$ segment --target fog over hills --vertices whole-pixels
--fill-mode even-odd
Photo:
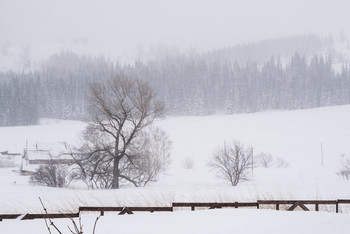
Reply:
[[[154,0],[144,1],[140,0],[122,1],[105,0],[101,1],[68,0],[56,1],[36,0],[32,1],[16,0],[0,0],[0,44],[9,43],[16,46],[37,45],[53,45],[90,44],[115,48],[115,53],[121,55],[134,54],[143,49],[148,50],[151,46],[162,44],[173,46],[183,49],[195,48],[201,50],[206,50],[266,39],[310,33],[325,34],[350,31],[349,25],[350,17],[347,10],[350,6],[349,2],[345,0],[313,0],[305,1],[270,0],[262,1],[256,0],[240,1],[222,0],[218,1],[204,0]]]
[[[350,17],[346,12],[350,5],[347,1],[283,1],[279,0],[219,1],[200,0],[178,1],[142,0],[122,1],[68,1],[50,2],[42,0],[26,1],[16,0],[12,1],[0,0],[0,125],[10,125],[35,124],[39,118],[86,119],[86,111],[88,86],[91,81],[104,81],[119,72],[147,81],[156,91],[159,97],[166,103],[169,115],[204,115],[222,113],[252,112],[275,109],[297,109],[350,103],[349,94],[349,67],[350,56],[349,27]]]

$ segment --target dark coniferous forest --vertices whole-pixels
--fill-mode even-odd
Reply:
[[[341,72],[332,71],[332,54],[326,55],[318,53],[326,46],[334,42],[330,39],[321,39],[315,36],[309,35],[302,37],[288,38],[216,50],[203,54],[181,55],[170,55],[151,59],[147,61],[136,61],[131,65],[124,65],[109,61],[103,57],[82,56],[71,52],[63,52],[52,56],[43,64],[42,68],[35,71],[0,73],[0,126],[28,125],[36,124],[39,118],[53,118],[86,120],[89,116],[87,107],[89,82],[103,82],[120,72],[147,81],[155,90],[159,98],[165,102],[168,115],[207,115],[219,113],[229,114],[247,112],[254,112],[277,109],[284,109],[288,110],[335,105],[350,104],[350,72],[348,67],[344,66]]]

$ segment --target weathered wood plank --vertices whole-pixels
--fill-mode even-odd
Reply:
[[[20,216],[22,215],[20,214],[0,214],[0,221],[2,221],[4,219],[15,219],[19,217]]]
[[[50,214],[28,214],[24,215],[24,216],[21,220],[38,219],[43,219],[48,218],[52,219],[57,218],[74,218],[79,217],[79,213],[52,213]]]
[[[309,211],[309,210],[304,204],[300,203],[299,202],[299,207],[300,207],[305,211]]]
[[[170,212],[174,209],[171,207],[79,207],[79,211],[98,211],[102,212],[113,211],[117,211],[121,212],[122,211],[126,208],[129,210],[136,212],[157,212],[168,211]]]
[[[205,203],[207,202],[199,203],[195,203],[179,202],[175,202],[171,204],[173,205],[171,206],[176,207],[215,207],[219,208],[226,207],[236,207],[234,208],[243,207],[256,207],[259,205],[255,202],[243,202],[225,203],[218,203],[220,202],[214,203],[216,202],[210,203]]]
[[[335,200],[259,200],[256,202],[260,204],[258,205],[267,204],[265,205],[282,204],[293,204],[296,202],[298,202],[304,204],[335,204],[338,202]]]
[[[142,211],[149,212],[171,212],[173,210],[172,207],[125,207],[132,211],[139,212],[144,212]]]
[[[79,207],[79,212],[84,211],[101,211],[99,212],[104,211],[122,211],[123,207],[91,207],[85,206],[87,207]]]
[[[350,199],[338,199],[337,202],[339,203],[346,204],[350,204]]]
[[[134,214],[133,213],[128,207],[127,207],[123,208],[123,209],[118,215],[130,214]]]
[[[300,206],[299,207],[305,211],[309,211],[309,210],[305,205],[300,202],[299,203],[298,201],[294,203],[288,210],[289,211],[293,211],[296,207]]]
[[[300,204],[298,202],[295,202],[291,207],[286,210],[290,211],[292,211]]]

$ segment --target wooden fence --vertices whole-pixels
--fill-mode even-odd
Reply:
[[[196,207],[207,208],[211,209],[222,208],[226,207],[227,208],[249,207],[258,207],[258,203],[256,202],[243,202],[225,203],[216,203],[218,202],[212,203],[182,203],[174,202],[176,203],[172,203],[172,207],[191,207],[191,210],[194,211]]]
[[[169,207],[97,207],[89,206],[79,207],[79,211],[76,213],[58,213],[44,214],[46,213],[38,214],[0,214],[0,222],[4,219],[17,219],[21,220],[36,219],[44,219],[48,218],[52,219],[57,218],[74,218],[79,217],[82,212],[100,212],[100,215],[104,215],[104,212],[118,212],[119,215],[129,214],[133,214],[135,212],[172,212],[176,209],[173,208],[189,208],[193,211],[197,208],[206,208],[210,209],[229,208],[252,207],[259,209],[269,206],[273,205],[277,211],[281,209],[280,205],[285,205],[287,208],[284,210],[292,211],[299,207],[304,211],[308,211],[310,210],[308,206],[312,205],[315,207],[314,211],[319,211],[320,205],[335,205],[335,212],[338,213],[339,211],[339,206],[342,204],[350,204],[350,199],[339,199],[337,200],[259,200],[256,202],[237,202],[229,203],[215,202],[211,203],[205,202],[175,202]]]

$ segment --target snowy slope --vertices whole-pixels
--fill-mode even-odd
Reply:
[[[34,186],[28,183],[28,177],[20,176],[13,172],[14,168],[0,168],[0,213],[41,213],[42,209],[38,197],[42,198],[49,212],[76,212],[78,207],[83,205],[126,206],[168,206],[175,201],[201,201],[216,202],[253,201],[260,199],[329,199],[350,198],[350,182],[339,178],[336,174],[342,154],[350,155],[350,122],[347,118],[350,114],[350,105],[306,110],[265,112],[252,114],[224,115],[199,117],[169,117],[155,122],[167,132],[173,142],[172,163],[168,173],[157,182],[143,188],[128,187],[117,190],[99,190],[93,191],[74,185],[67,189],[63,189]],[[329,213],[301,212],[280,212],[265,210],[240,210],[233,210],[188,212],[184,211],[160,214],[137,214],[133,216],[117,217],[111,214],[101,218],[98,224],[97,233],[113,233],[117,231],[133,233],[231,233],[234,229],[239,233],[347,233],[349,228],[349,215]],[[232,139],[237,139],[254,147],[254,153],[265,152],[284,159],[291,165],[287,168],[255,168],[251,180],[234,187],[219,179],[206,167],[206,162],[216,147]],[[32,146],[37,142],[65,142],[72,144],[78,141],[80,132],[86,124],[76,121],[44,120],[37,126],[15,127],[0,127],[0,152],[7,150],[20,153],[27,143]],[[47,231],[43,220],[27,221],[6,220],[0,223],[0,233],[43,233]],[[96,214],[83,215],[84,228],[90,233]],[[191,170],[183,167],[183,158],[191,158],[195,164]],[[66,220],[56,220],[57,224],[64,228],[70,223]],[[324,207],[320,210],[334,212],[334,207]],[[323,147],[324,165],[321,164],[321,142]]]
[[[306,110],[265,112],[252,114],[224,115],[200,117],[168,117],[157,122],[169,135],[173,142],[172,163],[168,173],[157,182],[152,184],[145,188],[137,188],[129,187],[114,191],[88,191],[80,186],[73,185],[68,189],[58,189],[29,185],[27,177],[20,176],[12,172],[13,169],[0,169],[0,183],[4,189],[0,194],[0,205],[2,212],[35,212],[42,211],[37,196],[41,197],[52,211],[71,211],[82,205],[169,205],[174,201],[253,201],[266,198],[285,199],[334,199],[350,197],[350,182],[339,178],[337,172],[342,154],[350,155],[350,122],[348,118],[350,111],[350,105]],[[216,147],[232,139],[237,139],[244,143],[253,146],[255,155],[261,152],[271,153],[275,158],[279,157],[290,163],[289,168],[255,168],[250,182],[240,183],[236,188],[216,177],[214,172],[210,171],[206,162]],[[79,133],[86,124],[75,121],[47,121],[38,126],[16,127],[8,127],[0,128],[0,152],[7,150],[18,152],[22,151],[26,143],[33,145],[36,141],[57,142],[66,142],[72,144],[77,141]],[[191,158],[194,163],[194,169],[187,169],[182,166],[183,158]],[[321,161],[321,142],[323,147],[323,167]]]

